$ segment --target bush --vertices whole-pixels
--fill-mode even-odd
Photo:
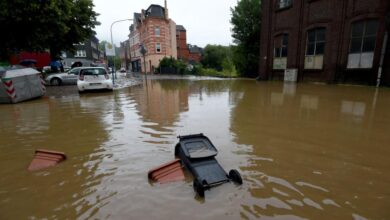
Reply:
[[[187,69],[187,65],[182,61],[181,60],[177,60],[171,57],[170,58],[164,57],[160,62],[159,67],[158,65],[158,70],[161,70],[160,74],[161,73],[180,74],[186,74],[188,73]]]
[[[196,64],[192,66],[187,64],[180,60],[177,60],[173,58],[163,58],[160,62],[158,69],[161,74],[189,74],[201,76],[207,76],[227,78],[232,77],[237,77],[238,75],[235,67],[233,63],[230,59],[225,58],[222,63],[221,72],[213,68],[205,68],[200,64]]]

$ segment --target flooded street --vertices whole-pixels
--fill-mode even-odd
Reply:
[[[159,79],[149,80],[147,85],[143,84],[117,90],[112,93],[93,93],[80,95],[76,92],[56,93],[57,88],[65,90],[72,87],[48,87],[48,97],[13,105],[0,105],[0,219],[189,219],[365,219],[390,219],[390,191],[390,89],[356,86],[301,84],[296,85],[279,82],[257,82],[253,80],[223,80],[191,77],[184,79]],[[192,177],[187,172],[186,181],[166,184],[154,184],[149,181],[147,175],[148,170],[174,159],[174,147],[178,140],[176,136],[203,132],[220,151],[216,158],[225,170],[238,169],[245,181],[240,187],[230,183],[219,186],[205,192],[205,200],[195,195],[192,186]],[[39,148],[66,152],[67,160],[57,166],[42,171],[32,172],[26,171],[35,151]]]

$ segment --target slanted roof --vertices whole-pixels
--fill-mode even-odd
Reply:
[[[191,47],[193,48],[189,48],[190,53],[200,53],[200,52],[199,48],[195,47]]]
[[[176,25],[176,31],[185,31],[187,30],[183,27],[185,26],[180,25]]]
[[[163,6],[153,4],[151,5],[150,5],[148,9],[145,12],[145,17],[156,17],[165,18],[165,8],[161,7]]]

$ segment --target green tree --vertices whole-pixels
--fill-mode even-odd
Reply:
[[[100,50],[105,51],[105,44],[110,43],[108,41],[104,40],[99,42],[99,47],[98,45],[99,49]]]
[[[223,63],[230,53],[229,51],[230,49],[229,47],[218,45],[207,45],[204,49],[204,53],[203,53],[201,62],[204,67],[207,68],[211,68],[220,71],[223,69]]]
[[[233,26],[232,32],[233,32],[232,36],[234,39],[234,43],[237,44],[233,49],[233,61],[239,73],[244,76],[254,77],[257,76],[259,62],[260,50],[260,38],[261,16],[261,0],[240,0],[235,8],[231,8],[232,15],[231,22]]]
[[[31,0],[27,1],[23,0],[2,0],[0,3],[0,26],[3,30],[0,36],[1,43],[0,46],[0,59],[7,59],[10,54],[18,52],[22,50],[38,52],[49,48],[52,58],[58,57],[62,51],[66,50],[70,51],[74,51],[74,44],[83,42],[94,34],[94,27],[100,23],[96,21],[97,14],[93,9],[93,4],[92,0]]]

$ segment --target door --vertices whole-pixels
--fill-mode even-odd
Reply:
[[[66,74],[68,75],[64,76],[64,83],[69,84],[76,84],[77,82],[78,76],[80,69],[81,68],[75,68],[71,70]]]

